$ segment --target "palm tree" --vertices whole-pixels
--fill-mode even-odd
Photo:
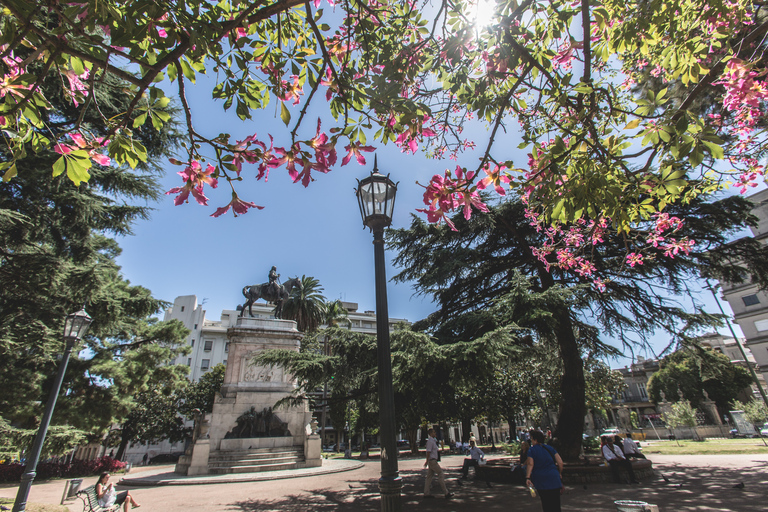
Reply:
[[[325,304],[325,313],[323,317],[323,323],[328,327],[339,327],[343,326],[351,329],[351,322],[348,317],[348,310],[344,307],[342,302],[339,298],[335,300]]]
[[[307,333],[317,330],[325,318],[326,306],[325,298],[322,294],[323,289],[320,285],[317,279],[303,275],[301,279],[302,286],[294,288],[283,306],[282,314],[282,318],[297,321],[297,329],[302,332]]]

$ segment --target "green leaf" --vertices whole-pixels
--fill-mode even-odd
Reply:
[[[290,122],[291,118],[291,115],[284,102],[281,102],[281,112],[280,116],[285,125],[288,126]]]
[[[15,163],[13,163],[8,170],[4,173],[3,177],[3,181],[6,182],[10,181],[11,179],[17,175],[17,169]]]
[[[66,168],[65,157],[62,155],[53,165],[53,177],[56,177],[60,175],[64,172]]]
[[[79,186],[81,182],[87,182],[90,178],[88,171],[92,164],[89,158],[86,160],[72,159],[67,162],[67,175],[76,186]]]

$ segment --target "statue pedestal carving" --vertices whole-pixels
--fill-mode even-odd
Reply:
[[[251,365],[252,357],[265,350],[278,349],[298,351],[303,334],[296,330],[295,321],[238,317],[236,326],[228,329],[229,347],[226,372],[220,394],[216,397],[210,419],[209,437],[206,450],[196,441],[187,471],[200,467],[199,461],[204,457],[206,472],[227,473],[238,471],[263,471],[257,464],[255,454],[266,452],[290,452],[295,459],[292,467],[310,467],[322,464],[318,435],[316,451],[313,436],[306,433],[311,416],[307,405],[271,409],[276,402],[289,395],[295,388],[295,380],[280,368],[262,367]],[[236,458],[244,459],[254,455],[252,464],[239,468],[228,468],[223,461]],[[251,421],[247,425],[237,419],[250,412]],[[200,447],[200,458],[196,456]]]

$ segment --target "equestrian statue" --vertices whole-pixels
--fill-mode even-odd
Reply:
[[[244,316],[246,308],[248,309],[248,316],[252,318],[252,304],[260,298],[272,303],[276,306],[274,314],[277,319],[281,318],[283,305],[284,301],[288,299],[293,288],[297,286],[300,290],[302,286],[301,279],[297,277],[288,280],[282,284],[279,283],[280,274],[277,273],[275,265],[269,271],[269,282],[260,284],[248,286],[244,287],[242,292],[246,300],[241,309],[240,316]]]

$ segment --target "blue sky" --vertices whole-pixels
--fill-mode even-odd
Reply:
[[[236,186],[241,198],[265,207],[234,218],[231,213],[218,218],[209,217],[216,208],[230,202],[230,187],[222,180],[217,190],[206,189],[210,206],[204,207],[194,202],[174,207],[172,195],[163,196],[150,220],[136,223],[133,236],[119,239],[123,252],[118,259],[125,277],[133,283],[149,288],[157,298],[172,301],[176,296],[195,294],[204,304],[209,319],[218,319],[222,309],[233,309],[243,302],[241,287],[266,281],[269,268],[276,264],[282,280],[301,275],[314,276],[323,285],[325,297],[359,303],[359,311],[375,310],[372,236],[362,224],[354,192],[357,181],[368,175],[373,167],[373,153],[366,153],[367,165],[361,167],[353,160],[345,167],[336,166],[329,174],[313,173],[317,180],[307,187],[292,183],[284,168],[272,170],[267,183],[255,180],[255,166],[244,165],[244,180]],[[407,227],[416,209],[422,207],[423,188],[415,183],[427,184],[432,175],[459,164],[475,169],[478,156],[470,152],[461,156],[458,162],[430,160],[421,154],[405,154],[392,144],[385,146],[370,139],[368,143],[377,146],[379,170],[399,183],[392,227]],[[269,133],[275,137],[275,146],[287,146],[289,131],[279,118],[278,110],[271,107],[258,113],[252,121],[242,122],[233,111],[225,112],[219,103],[210,99],[210,80],[204,78],[195,86],[188,86],[188,98],[193,110],[193,125],[203,135],[211,137],[225,131],[240,140],[255,132],[263,139]],[[414,296],[412,286],[390,282],[388,286],[389,316],[417,321],[435,309],[428,298]],[[309,139],[314,135],[318,116],[323,116],[325,130],[331,127],[322,95],[318,94],[300,133],[300,138]],[[182,185],[178,167],[167,163],[163,186],[165,190]],[[506,134],[505,146],[516,147],[521,139],[511,131]],[[712,313],[718,311],[708,291],[700,296]],[[484,131],[474,131],[474,140],[483,148],[487,135]],[[525,162],[527,158],[524,151],[517,150],[515,160]],[[299,106],[290,108],[294,119],[298,118]],[[387,275],[390,279],[396,271],[388,264]],[[665,344],[660,337],[656,344],[659,348]]]

